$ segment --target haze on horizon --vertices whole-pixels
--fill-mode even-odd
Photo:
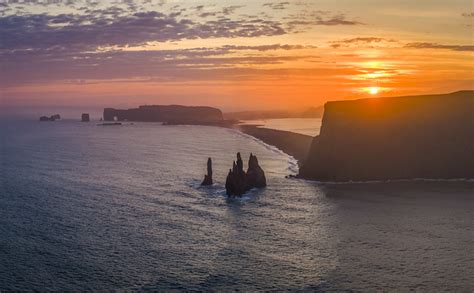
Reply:
[[[471,0],[389,0],[340,0],[304,0],[200,1],[168,0],[104,1],[80,0],[58,1],[18,1],[0,0],[0,91],[3,107],[131,107],[143,104],[172,104],[217,106],[225,111],[264,109],[294,109],[320,105],[329,100],[358,98],[363,97],[452,92],[463,89],[474,89],[473,26],[474,13]]]

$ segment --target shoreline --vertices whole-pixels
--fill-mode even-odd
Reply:
[[[275,147],[296,159],[299,167],[300,167],[307,158],[314,137],[312,136],[293,132],[284,130],[280,130],[262,127],[256,124],[239,124],[240,121],[232,120],[226,120],[215,122],[215,121],[204,123],[201,121],[190,121],[176,120],[174,121],[169,121],[162,124],[165,125],[192,125],[209,126],[233,129],[258,139],[267,144]]]
[[[296,159],[299,167],[306,159],[310,149],[313,137],[311,136],[292,132],[260,127],[257,125],[234,125],[232,128],[237,130],[243,133],[254,137],[264,142],[277,148]]]

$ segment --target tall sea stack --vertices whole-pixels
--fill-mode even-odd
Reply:
[[[208,158],[207,165],[207,175],[205,175],[203,182],[202,181],[201,185],[206,186],[211,185],[213,184],[212,173],[212,159],[210,158]]]
[[[226,192],[229,197],[241,196],[246,192],[253,188],[262,188],[266,186],[266,178],[263,169],[259,165],[257,157],[252,154],[250,154],[247,173],[243,169],[243,162],[240,153],[237,153],[237,161],[234,161],[232,169],[230,169],[227,177],[225,186],[226,188]]]
[[[328,102],[325,107],[320,135],[314,138],[308,157],[300,171],[299,177],[323,181],[358,181],[427,178],[434,179],[474,178],[474,141],[473,137],[474,121],[474,91],[461,91],[451,94],[364,99],[349,101]]]

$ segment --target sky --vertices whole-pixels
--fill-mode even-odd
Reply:
[[[1,106],[6,109],[67,107],[74,108],[108,107],[127,108],[145,104],[172,104],[217,106],[225,111],[300,109],[322,105],[326,101],[369,97],[440,93],[474,88],[473,0],[296,0],[273,1],[265,0],[238,1],[220,0],[128,0],[104,1],[82,0],[0,0],[0,84]]]

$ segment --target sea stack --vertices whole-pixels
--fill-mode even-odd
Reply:
[[[81,121],[84,122],[89,122],[90,120],[90,115],[87,113],[83,113],[81,117]]]
[[[262,188],[266,186],[266,178],[263,170],[259,165],[257,157],[255,156],[251,153],[249,158],[247,174],[247,182],[250,187],[251,188],[255,187],[258,188]]]
[[[207,165],[207,175],[205,175],[203,182],[200,184],[203,186],[208,186],[213,184],[212,173],[212,159],[210,158],[208,158]]]
[[[230,169],[228,175],[226,179],[226,192],[229,197],[241,196],[246,192],[253,188],[261,188],[266,186],[266,180],[265,175],[263,169],[259,165],[257,157],[250,153],[248,168],[247,173],[243,169],[243,164],[240,153],[237,153],[237,161],[234,161],[232,169]]]

